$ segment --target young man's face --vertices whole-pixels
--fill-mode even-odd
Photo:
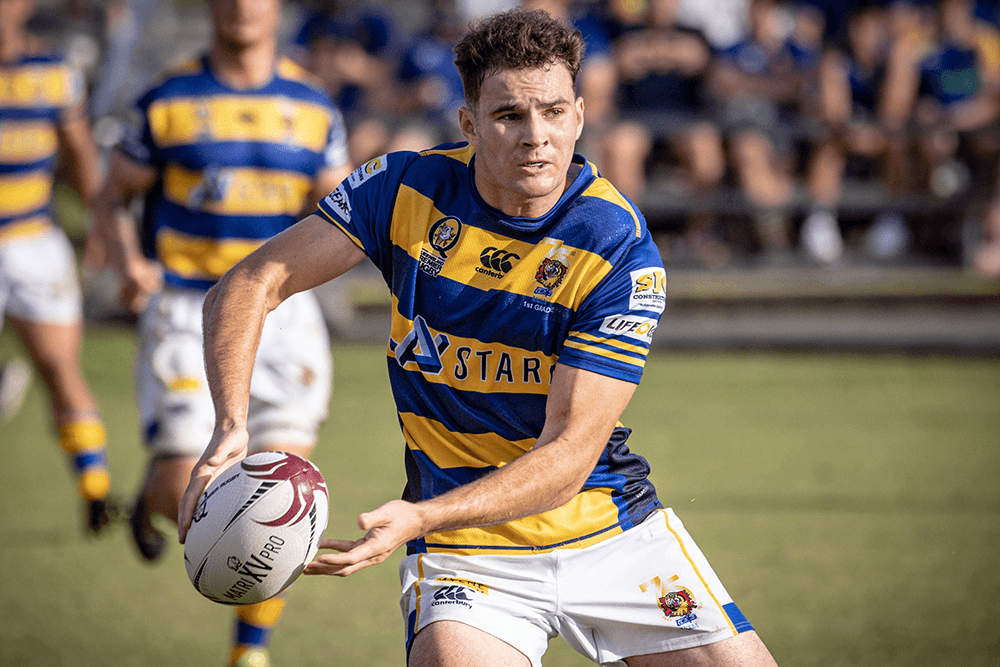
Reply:
[[[476,187],[486,202],[511,216],[539,217],[555,205],[564,190],[575,144],[583,128],[583,99],[576,97],[570,72],[562,63],[543,68],[500,71],[486,77],[481,88],[479,101],[475,111],[464,108],[460,111],[460,122],[464,136],[476,150]]]
[[[235,48],[246,48],[274,38],[280,21],[281,11],[281,0],[211,0],[210,7],[216,34],[218,41],[224,45]]]

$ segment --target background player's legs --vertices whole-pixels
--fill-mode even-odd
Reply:
[[[460,622],[452,621],[438,621],[426,626],[415,636],[408,656],[408,667],[530,667],[530,661],[524,654],[505,642],[485,632]]]
[[[79,361],[83,327],[82,322],[59,324],[38,322],[16,317],[10,317],[11,324],[18,333],[29,353],[39,374],[49,393],[53,418],[59,434],[60,447],[69,454],[78,480],[78,492],[87,504],[87,526],[96,533],[109,522],[108,506],[106,498],[110,485],[105,448],[105,431],[100,419],[96,403],[82,374]]]
[[[754,631],[748,631],[723,641],[699,647],[669,652],[626,658],[625,663],[631,667],[776,667],[776,663],[766,647]]]

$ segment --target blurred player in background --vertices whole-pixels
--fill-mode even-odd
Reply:
[[[600,664],[773,666],[774,661],[673,513],[658,501],[645,460],[628,449],[629,430],[618,421],[640,379],[654,329],[665,306],[665,272],[641,213],[573,149],[583,129],[584,102],[574,91],[585,44],[580,32],[542,12],[513,11],[479,23],[455,48],[467,98],[459,122],[466,141],[425,151],[392,153],[367,162],[320,203],[319,211],[272,240],[229,271],[206,301],[206,366],[216,410],[216,428],[181,503],[179,531],[182,542],[201,491],[223,467],[247,454],[253,359],[261,328],[285,297],[334,278],[369,256],[380,269],[394,299],[387,367],[404,437],[407,484],[404,496],[358,518],[367,535],[358,541],[324,540],[321,546],[347,552],[322,556],[306,567],[308,573],[346,575],[382,561],[404,543],[409,554],[400,567],[409,666],[539,666],[550,638],[559,634],[579,652]]]
[[[0,0],[0,317],[5,314],[27,348],[48,392],[61,447],[70,457],[78,478],[78,490],[86,504],[86,526],[96,533],[109,522],[108,492],[110,485],[105,448],[105,431],[94,399],[80,369],[80,351],[83,331],[82,302],[74,252],[64,232],[54,224],[52,207],[54,175],[61,158],[82,200],[89,204],[99,186],[100,174],[97,151],[85,111],[85,87],[81,75],[25,30],[36,6],[32,0]],[[0,417],[7,418],[15,411],[27,386],[29,368],[15,359],[0,372]]]
[[[120,276],[122,304],[141,314],[136,375],[140,421],[151,462],[132,514],[132,532],[141,555],[152,562],[161,556],[165,540],[150,522],[154,513],[176,521],[178,503],[197,458],[213,433],[214,414],[204,372],[201,332],[202,306],[206,291],[228,268],[272,236],[291,225],[349,173],[342,116],[325,93],[301,67],[276,53],[276,35],[281,13],[281,0],[210,0],[214,39],[207,54],[178,69],[138,100],[135,128],[112,153],[107,182],[95,207],[95,225],[105,239],[112,265]],[[277,449],[308,457],[326,412],[333,378],[328,335],[316,299],[306,292],[289,301],[268,320],[254,374],[253,404],[250,410],[250,443],[253,450]],[[285,602],[280,598],[239,608],[232,664],[265,665],[269,634]],[[146,221],[151,226],[154,262],[144,257],[135,223],[125,213],[138,197],[145,197]]]

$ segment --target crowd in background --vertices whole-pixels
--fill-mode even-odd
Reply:
[[[1000,10],[996,0],[546,0],[427,0],[420,2],[288,2],[286,51],[318,77],[342,110],[348,124],[350,157],[356,165],[387,150],[420,149],[461,138],[456,120],[463,93],[450,48],[469,22],[486,13],[518,4],[546,10],[578,25],[589,49],[578,83],[586,104],[586,130],[579,149],[627,196],[638,203],[653,229],[662,231],[665,259],[717,267],[738,259],[772,263],[805,262],[834,266],[857,258],[887,262],[927,251],[963,262],[987,276],[1000,277]],[[115,117],[126,115],[131,95],[149,82],[150,73],[176,63],[184,40],[140,53],[165,5],[151,0],[69,1],[59,18],[96,25],[96,50],[77,45],[78,56],[91,65],[91,106],[99,141],[109,146],[115,141]],[[850,205],[854,191],[870,193],[867,206]],[[192,0],[174,0],[177,13],[200,4]]]

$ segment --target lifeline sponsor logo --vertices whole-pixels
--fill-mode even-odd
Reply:
[[[630,272],[632,283],[629,305],[629,310],[646,310],[663,314],[666,304],[666,275],[664,269],[657,267],[650,267]]]
[[[325,198],[325,202],[329,209],[336,213],[345,223],[350,223],[352,216],[352,207],[343,183],[341,183],[332,193]]]
[[[511,252],[493,247],[487,247],[481,252],[480,259],[481,267],[476,267],[474,271],[495,278],[501,278],[512,269],[515,261],[520,260],[520,256]]]
[[[348,180],[353,190],[356,189],[366,181],[385,170],[387,166],[387,155],[382,155],[371,160],[357,169],[349,175]]]
[[[613,336],[626,336],[646,343],[650,342],[658,324],[656,319],[627,315],[614,315],[605,318],[599,330],[603,333]]]
[[[460,605],[471,609],[472,605],[470,599],[467,594],[465,587],[457,585],[451,585],[438,590],[433,595],[434,600],[430,606],[433,607],[441,605]]]

